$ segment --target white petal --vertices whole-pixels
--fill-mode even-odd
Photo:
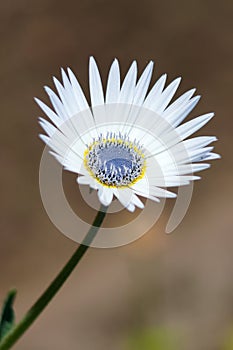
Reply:
[[[187,164],[179,165],[177,169],[172,169],[167,171],[167,174],[172,175],[183,175],[192,173],[201,171],[209,168],[211,166],[208,164],[200,164],[196,163],[198,164]]]
[[[136,105],[140,106],[143,102],[145,98],[151,80],[153,69],[153,65],[155,64],[151,61],[147,66],[141,76],[136,86],[134,98],[133,103]]]
[[[182,145],[179,144],[173,147],[170,159],[168,157],[166,158],[167,162],[167,168],[171,167],[172,165],[173,164],[178,166],[181,164],[193,162],[198,162],[198,161],[203,159],[204,160],[206,155],[211,151],[213,150],[213,147],[208,147],[197,149],[193,149],[189,151],[185,150],[182,146]],[[160,160],[161,160],[162,154],[160,156]],[[179,151],[178,147],[181,146]],[[157,156],[156,156],[158,160],[159,157]]]
[[[136,61],[133,61],[133,62],[124,80],[121,88],[118,102],[121,103],[130,104],[132,103],[135,91],[136,80],[137,74],[137,66]]]
[[[115,103],[119,102],[118,101],[120,90],[120,73],[119,64],[117,59],[115,59],[112,64],[109,72],[107,85],[106,92],[106,104]]]
[[[135,183],[132,185],[131,186],[132,189],[138,191],[142,193],[148,193],[149,195],[149,191],[150,185],[147,178],[144,175],[144,177],[140,179]]]
[[[64,87],[67,92],[69,92],[70,95],[72,92],[72,86],[70,81],[64,69],[62,67],[61,72],[63,84]]]
[[[61,73],[64,86],[66,102],[70,111],[70,115],[72,115],[72,116],[79,113],[81,110],[79,105],[75,97],[74,90],[72,85],[66,73],[63,69],[61,69]]]
[[[211,152],[210,152],[208,156],[204,159],[202,160],[208,160],[221,159],[221,155]]]
[[[52,151],[49,151],[50,154],[63,166],[64,166],[64,157],[63,157]]]
[[[65,158],[63,158],[63,165],[65,170],[76,173],[82,175],[89,175],[89,174],[85,168],[83,167],[83,163],[81,159],[78,157],[76,157],[76,162],[75,162],[72,160]],[[90,179],[91,181],[91,178]]]
[[[133,193],[132,198],[132,200],[131,198],[133,204],[139,208],[142,209],[144,208],[144,205],[142,201]]]
[[[41,137],[48,145],[53,151],[62,156],[68,156],[72,159],[73,156],[75,156],[75,160],[77,159],[77,155],[81,160],[83,158],[83,154],[86,147],[82,142],[80,138],[77,137],[76,143],[72,143],[70,139],[65,136],[58,128],[55,133],[47,140],[46,138],[41,135]]]
[[[176,111],[184,105],[186,105],[190,99],[193,95],[196,90],[197,89],[192,89],[183,94],[177,99],[169,106],[167,107],[163,113],[163,116],[166,118],[171,114]]]
[[[42,134],[39,134],[39,136],[45,144],[49,144],[50,139],[51,138],[47,136]]]
[[[151,199],[155,201],[159,202],[159,199],[154,196],[150,193],[150,188],[148,180],[146,177],[145,177],[134,183],[136,184],[131,185],[131,189],[132,188],[134,193],[140,196]]]
[[[131,202],[133,193],[131,189],[127,188],[122,188],[116,189],[118,188],[113,188],[113,192],[116,197],[124,207],[128,207]]]
[[[68,116],[72,116],[72,110],[70,106],[71,106],[71,103],[69,103],[68,98],[68,94],[67,92],[62,85],[55,76],[54,78],[53,76],[54,85],[55,85],[58,92],[58,93],[63,105],[64,110],[65,108],[66,113]]]
[[[54,108],[58,116],[62,118],[64,120],[66,120],[68,117],[67,113],[62,103],[58,97],[49,87],[45,86],[44,88],[49,97]]]
[[[176,127],[176,131],[180,136],[183,139],[187,138],[189,136],[198,130],[202,127],[209,121],[213,118],[214,114],[215,113],[209,113],[204,115],[203,115],[196,118],[183,124],[177,128]]]
[[[136,190],[132,190],[134,191],[134,194],[138,195],[145,198],[149,199],[158,203],[160,202],[160,199],[151,195],[147,193],[144,193]]]
[[[208,136],[198,136],[200,137],[195,137],[184,141],[183,144],[186,148],[188,150],[200,148],[204,147],[213,142],[217,141],[217,138],[213,136],[214,137]]]
[[[180,77],[176,79],[171,83],[170,83],[162,93],[159,99],[154,103],[153,108],[155,110],[159,113],[163,112],[166,107],[167,107],[175,93],[180,83],[181,79]]]
[[[186,179],[182,177],[178,176],[170,176],[172,177],[156,178],[154,180],[154,184],[159,187],[159,186],[164,187],[174,187],[178,186],[185,185],[189,184],[189,181]]]
[[[77,183],[83,185],[89,185],[90,181],[90,175],[89,177],[87,176],[79,176],[77,179]]]
[[[196,106],[200,99],[200,96],[198,95],[193,98],[186,104],[181,107],[180,108],[180,109],[175,111],[168,116],[167,117],[166,119],[171,125],[175,127],[179,125],[187,116],[194,108]]]
[[[98,190],[100,186],[99,185],[94,179],[91,179],[90,183],[89,184],[90,188],[95,189],[93,190]]]
[[[105,104],[104,103],[104,97],[102,84],[100,76],[97,65],[93,57],[90,57],[89,68],[89,80],[90,94],[92,107],[93,107]]]
[[[55,112],[47,106],[47,105],[37,98],[35,98],[35,100],[39,106],[50,119],[57,127],[63,122],[61,118],[59,118]]]
[[[126,206],[126,209],[131,212],[134,212],[135,210],[135,205],[131,203],[128,203],[130,204]]]
[[[57,130],[57,128],[56,128],[50,123],[46,120],[42,118],[39,118],[39,123],[45,131],[46,132],[48,136],[52,136]]]
[[[98,196],[101,203],[105,206],[109,206],[111,203],[113,199],[113,189],[105,186],[101,186],[98,191]]]
[[[74,98],[76,99],[76,103],[78,104],[80,111],[83,111],[89,109],[89,107],[87,101],[80,85],[74,74],[70,68],[67,69],[71,83],[73,91]]]
[[[177,195],[174,193],[158,187],[151,186],[150,189],[150,195],[157,197],[168,198],[176,198]]]
[[[165,74],[163,75],[162,75],[154,85],[146,98],[144,102],[144,107],[150,109],[154,110],[154,104],[156,104],[157,98],[158,100],[160,96],[166,81],[167,75]]]
[[[207,155],[212,151],[214,147],[207,147],[203,148],[190,151],[189,154],[189,155],[191,162],[197,162],[201,160],[205,160]]]

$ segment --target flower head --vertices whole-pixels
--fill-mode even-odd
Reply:
[[[209,164],[202,161],[219,158],[208,145],[217,139],[210,136],[202,136],[186,139],[202,127],[214,116],[213,112],[195,118],[185,123],[183,121],[199,101],[200,96],[193,97],[195,89],[190,90],[182,95],[174,102],[170,103],[179,85],[181,79],[177,78],[165,88],[166,75],[161,76],[148,93],[153,69],[153,62],[149,63],[137,82],[137,66],[134,60],[121,85],[119,64],[116,58],[112,64],[108,76],[106,92],[104,95],[100,74],[94,60],[91,56],[89,67],[89,78],[91,106],[89,106],[77,79],[68,67],[67,72],[61,70],[63,85],[54,77],[54,81],[58,94],[57,96],[50,88],[44,87],[53,106],[54,111],[37,98],[36,101],[49,118],[52,123],[40,118],[40,123],[47,135],[40,135],[43,141],[49,146],[54,157],[68,170],[78,174],[77,180],[79,184],[85,184],[98,191],[98,196],[101,203],[107,206],[111,204],[114,196],[130,211],[134,211],[136,207],[143,208],[144,206],[138,195],[156,201],[161,197],[176,197],[176,195],[164,188],[189,184],[191,181],[201,178],[192,173],[209,168]]]

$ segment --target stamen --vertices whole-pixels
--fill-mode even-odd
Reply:
[[[118,187],[127,186],[134,183],[144,175],[145,169],[145,157],[143,153],[143,147],[135,139],[132,143],[127,135],[123,135],[119,132],[118,134],[108,132],[105,137],[101,133],[97,139],[93,139],[93,141],[84,153],[84,163],[89,173],[101,183],[107,186]]]

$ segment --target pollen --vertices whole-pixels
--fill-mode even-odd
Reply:
[[[110,187],[125,187],[133,184],[143,177],[145,172],[146,164],[143,148],[137,140],[131,141],[127,135],[122,135],[121,133],[115,134],[117,133],[108,132],[105,137],[101,133],[97,139],[93,139],[92,143],[88,145],[84,153],[84,164],[90,175],[103,185]]]

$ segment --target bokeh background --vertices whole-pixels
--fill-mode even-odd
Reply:
[[[32,99],[37,96],[46,101],[43,85],[52,86],[51,75],[60,76],[60,67],[70,66],[78,75],[84,89],[88,93],[88,56],[95,55],[105,84],[110,63],[115,57],[119,58],[123,75],[133,59],[137,59],[140,73],[151,58],[155,63],[154,80],[167,71],[169,82],[180,74],[183,78],[179,94],[195,86],[203,97],[192,116],[214,111],[217,115],[200,133],[220,137],[215,149],[222,155],[222,160],[214,162],[211,169],[202,173],[203,179],[195,185],[192,201],[185,219],[172,235],[165,235],[164,231],[173,203],[169,202],[158,223],[144,237],[130,245],[114,249],[91,249],[65,285],[43,314],[27,333],[14,347],[19,350],[49,350],[53,349],[112,350],[228,350],[233,349],[233,291],[232,174],[232,134],[233,42],[232,30],[233,2],[228,0],[218,1],[203,0],[153,1],[67,0],[13,1],[0,1],[1,56],[0,61],[1,150],[0,259],[1,274],[0,281],[0,299],[2,303],[9,288],[16,287],[18,291],[15,307],[18,321],[40,294],[78,245],[64,236],[53,226],[46,214],[40,198],[38,183],[38,171],[41,154],[44,146],[37,136],[40,130],[36,118],[42,114]],[[66,190],[78,205],[80,198],[73,173],[65,176]]]

